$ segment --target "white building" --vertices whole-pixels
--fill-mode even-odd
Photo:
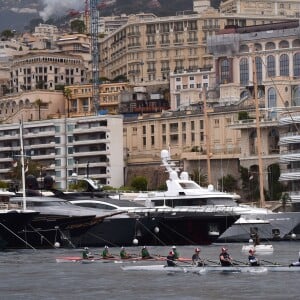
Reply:
[[[57,188],[63,189],[67,189],[67,183],[73,178],[72,174],[76,173],[78,178],[89,177],[97,181],[101,184],[116,187],[124,185],[123,172],[124,167],[123,146],[122,138],[123,134],[122,116],[93,116],[91,117],[52,119],[41,121],[25,122],[23,125],[23,133],[24,149],[26,156],[39,164],[44,175],[51,175],[55,180]],[[20,153],[20,142],[19,123],[12,124],[2,124],[0,130],[0,180],[8,181],[8,175],[16,159]]]

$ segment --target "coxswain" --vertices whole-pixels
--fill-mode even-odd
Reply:
[[[102,258],[105,259],[110,258],[114,258],[114,257],[113,255],[109,253],[109,247],[107,246],[105,246],[103,251],[102,254]]]
[[[175,245],[173,246],[172,247],[172,251],[174,254],[175,261],[177,259],[179,259],[179,252],[177,250]]]
[[[132,257],[129,255],[128,254],[123,246],[121,248],[120,254],[120,258],[123,259],[128,259]]]
[[[87,247],[85,247],[82,253],[82,258],[84,259],[88,259],[93,258],[93,256],[89,250],[89,248]]]
[[[289,266],[292,267],[293,266],[300,267],[300,250],[299,252],[299,256],[298,261],[296,261],[290,264]]]
[[[255,254],[255,250],[254,249],[250,249],[249,252],[248,260],[251,267],[252,266],[259,266],[260,264],[258,260],[257,259],[254,254]]]
[[[192,256],[192,261],[193,265],[197,266],[201,267],[199,266],[204,266],[204,262],[200,257],[200,250],[201,252],[200,248],[196,248],[195,251],[195,252]]]
[[[222,249],[221,247],[221,252],[219,256],[220,262],[222,266],[232,266],[232,259],[228,253],[227,251],[228,249],[224,247]]]
[[[151,259],[154,257],[150,256],[150,255],[148,250],[146,246],[143,246],[142,250],[141,251],[141,255],[142,259]]]
[[[167,266],[170,267],[174,267],[176,266],[175,259],[175,255],[173,251],[170,251],[167,257]]]

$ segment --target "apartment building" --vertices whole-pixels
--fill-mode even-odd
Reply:
[[[172,159],[177,160],[182,162],[182,168],[191,174],[197,171],[202,174],[207,174],[207,163],[208,155],[211,162],[212,179],[212,183],[216,188],[218,185],[218,180],[222,177],[230,174],[239,179],[239,158],[241,154],[240,145],[240,131],[232,130],[228,127],[237,117],[237,110],[233,109],[208,109],[208,110],[208,120],[206,124],[204,110],[190,110],[174,112],[170,111],[154,114],[147,114],[124,119],[124,130],[123,139],[125,155],[127,158],[127,182],[130,182],[134,176],[143,174],[147,178],[148,182],[149,188],[156,188],[165,183],[164,169],[160,167],[161,163],[160,152],[164,149],[170,149]]]
[[[234,14],[250,15],[273,16],[282,16],[298,18],[300,17],[300,5],[298,0],[287,0],[283,1],[279,0],[260,0],[256,1],[240,0],[227,0],[225,1],[221,1],[220,5],[220,9],[221,13]]]
[[[157,17],[152,14],[141,14],[130,16],[127,23],[101,40],[99,44],[100,50],[100,64],[101,76],[111,79],[121,75],[126,77],[131,83],[141,83],[149,85],[165,82],[168,82],[170,72],[189,70],[189,71],[213,67],[213,57],[206,50],[206,41],[208,36],[213,36],[220,30],[227,26],[243,26],[257,24],[266,24],[288,19],[288,16],[281,16],[226,14],[222,14],[213,8],[209,8],[201,14],[183,15],[164,17]]]
[[[65,100],[62,91],[36,90],[32,91],[27,91],[16,94],[8,94],[1,97],[0,104],[0,123],[17,123],[21,119],[24,121],[34,121],[46,119],[51,118],[54,116],[59,117],[60,115],[64,115],[65,109]]]
[[[194,71],[170,72],[170,104],[171,110],[181,110],[188,109],[192,106],[203,104],[203,88],[207,91],[215,87],[215,74],[214,70],[206,69],[199,69]],[[217,101],[219,100],[211,96],[209,97],[209,101]]]
[[[65,110],[69,116],[75,116],[95,114],[94,110],[95,106],[93,102],[92,91],[92,84],[86,84],[84,85],[71,85],[66,88],[71,92],[65,104],[66,105]],[[99,103],[100,109],[102,113],[117,114],[119,113],[120,99],[122,92],[132,90],[132,86],[126,82],[121,83],[104,83],[99,86],[100,93],[99,94]]]
[[[67,189],[69,181],[78,178],[82,178],[87,176],[97,181],[101,184],[115,187],[119,187],[123,185],[123,148],[119,141],[122,139],[122,118],[119,116],[92,116],[94,117],[66,118],[28,122],[24,122],[23,127],[23,137],[24,149],[26,156],[26,160],[30,159],[39,164],[44,175],[50,175],[55,179],[56,187],[64,190]],[[2,124],[0,130],[0,180],[7,181],[9,176],[7,176],[20,154],[20,126],[18,122],[13,124]]]
[[[55,90],[57,86],[66,85],[81,84],[86,83],[86,70],[82,57],[78,55],[67,54],[62,52],[40,51],[34,51],[26,54],[14,56],[14,57],[11,67],[11,85],[10,87],[12,92],[16,93],[28,90],[42,89]]]
[[[264,164],[265,188],[268,189],[268,182],[273,173],[272,169],[279,160],[279,138],[283,129],[278,127],[279,111],[293,110],[300,105],[300,84],[300,41],[299,37],[300,29],[298,22],[273,24],[270,31],[267,26],[255,26],[244,28],[242,33],[238,29],[233,33],[216,35],[208,40],[209,50],[215,56],[216,80],[220,87],[220,102],[224,105],[234,99],[234,103],[249,113],[250,118],[237,122],[230,127],[241,131],[241,153],[240,162],[242,166],[251,169],[257,167],[258,156],[255,115],[253,109],[255,105],[254,82],[257,81],[257,101],[259,101],[260,110],[259,115],[262,140],[262,148],[261,152]]]
[[[39,25],[35,27],[34,31],[33,36],[54,41],[58,38],[59,32],[57,26],[48,24],[44,24],[40,23]]]

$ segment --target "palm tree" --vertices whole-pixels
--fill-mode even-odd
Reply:
[[[69,104],[72,92],[70,88],[64,88],[63,94],[64,96],[67,100],[67,117],[69,117]]]
[[[38,117],[40,121],[41,118],[41,107],[43,103],[43,101],[39,98],[35,101],[35,105],[38,106]]]

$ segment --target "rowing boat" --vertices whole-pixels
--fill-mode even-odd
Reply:
[[[97,262],[110,263],[108,262],[117,263],[133,263],[142,261],[144,262],[149,261],[165,261],[166,257],[161,256],[157,256],[149,259],[144,259],[141,257],[133,257],[125,259],[121,259],[116,257],[106,258],[96,257],[85,259],[84,259],[80,256],[64,256],[60,257],[57,257],[56,260],[57,263],[76,262],[88,263]],[[181,262],[186,263],[184,262],[189,262],[192,260],[189,258],[179,258],[178,261]]]
[[[183,265],[174,267],[169,267],[165,265],[159,264],[161,265],[149,265],[127,266],[120,267],[125,271],[152,271],[172,273],[173,272],[196,273],[201,274],[217,272],[220,273],[254,273],[277,272],[291,272],[300,271],[300,267],[291,267],[278,265],[268,265],[253,267],[255,266],[247,266],[243,265],[226,267],[220,266],[206,266],[200,267]]]

